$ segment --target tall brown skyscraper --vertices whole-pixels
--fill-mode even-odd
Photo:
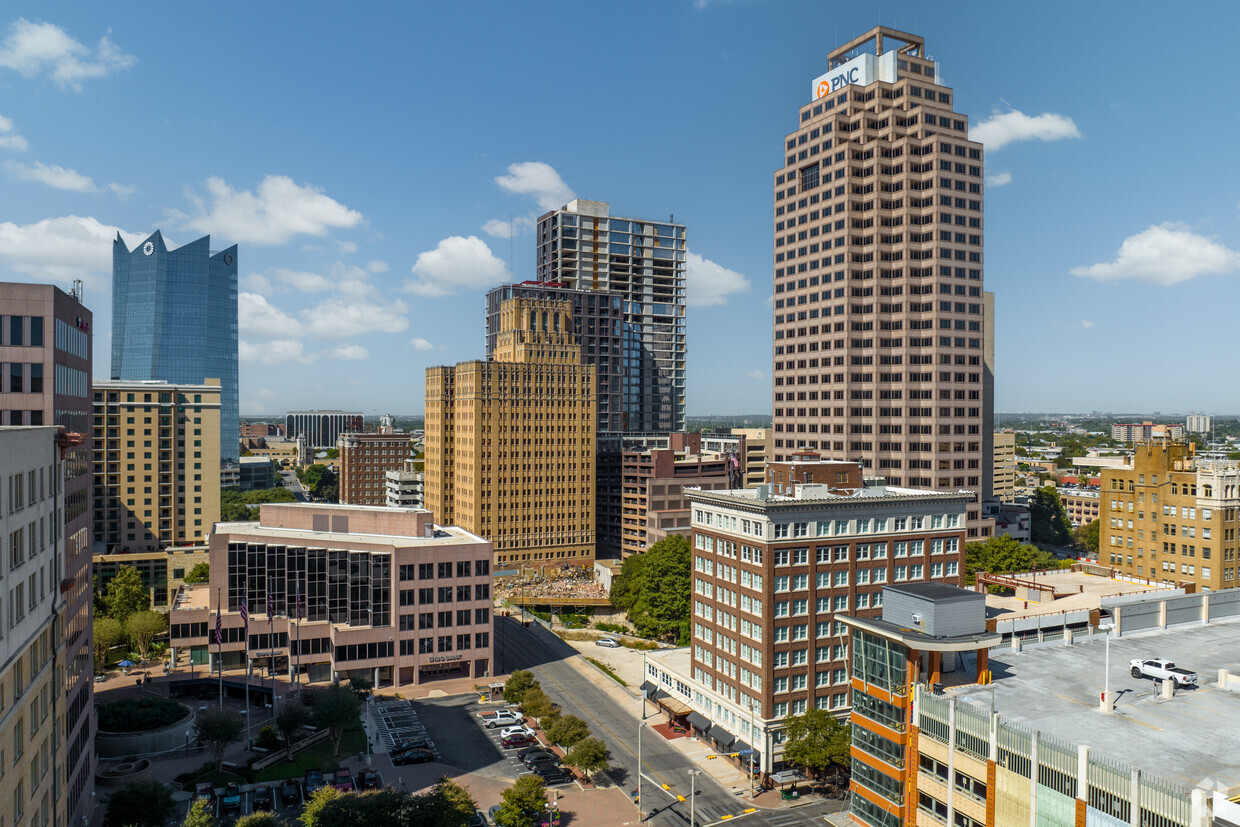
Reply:
[[[858,461],[867,475],[885,476],[890,484],[941,491],[972,490],[976,496],[968,507],[969,536],[988,535],[990,522],[982,518],[982,501],[989,499],[992,417],[987,305],[983,287],[983,146],[969,140],[967,119],[953,110],[953,91],[939,83],[936,64],[925,56],[924,38],[879,26],[829,53],[827,72],[812,82],[811,101],[800,108],[797,128],[785,137],[785,163],[774,175],[774,459],[787,461],[796,450],[815,450],[826,458]]]

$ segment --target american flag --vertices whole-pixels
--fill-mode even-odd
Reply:
[[[274,617],[275,611],[275,606],[274,593],[269,591],[267,602],[267,613],[269,618]]]
[[[297,598],[297,618],[299,622],[304,619],[304,597],[298,589]]]
[[[245,597],[243,596],[240,603],[240,615],[247,633],[248,633],[248,621],[249,619],[248,610]]]
[[[218,612],[215,627],[215,641],[217,645],[222,645],[223,640],[222,625],[222,613]]]

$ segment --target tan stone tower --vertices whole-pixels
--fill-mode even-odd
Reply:
[[[594,464],[597,396],[594,366],[582,365],[580,345],[573,334],[571,303],[540,299],[512,299],[502,302],[495,358],[426,369],[425,474],[426,505],[441,523],[453,524],[493,541],[497,571],[529,567],[593,564],[595,545]]]

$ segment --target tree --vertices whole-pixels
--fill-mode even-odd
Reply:
[[[294,701],[289,701],[282,706],[275,719],[276,726],[285,742],[287,758],[292,759],[291,746],[298,732],[309,722],[311,715],[310,711],[304,704]]]
[[[152,779],[128,783],[109,797],[103,827],[162,827],[174,812],[175,805],[171,788],[160,782]]]
[[[328,820],[323,816],[329,815],[332,803],[337,799],[342,797],[342,793],[333,786],[325,784],[314,792],[306,803],[302,813],[298,818],[303,827],[325,827]]]
[[[687,538],[673,534],[657,542],[644,553],[631,556],[624,564],[613,585],[610,596],[613,604],[627,612],[629,619],[640,634],[688,643],[691,586],[690,577],[691,553]]]
[[[214,807],[210,805],[206,799],[196,798],[191,804],[182,827],[216,827],[216,820],[214,812]]]
[[[204,744],[214,757],[218,770],[222,767],[224,752],[229,745],[240,740],[244,727],[242,717],[236,713],[225,710],[209,710],[198,713],[196,721],[197,738]]]
[[[1046,543],[1057,546],[1066,546],[1071,543],[1072,535],[1071,528],[1058,493],[1054,487],[1048,486],[1036,490],[1030,498],[1029,505],[1031,513],[1031,529],[1033,543]]]
[[[93,624],[93,642],[96,673],[102,672],[106,664],[109,650],[120,643],[125,639],[125,634],[121,623],[114,618],[104,615],[95,617]]]
[[[465,827],[478,806],[469,791],[449,778],[444,776],[426,793],[412,797],[410,801],[408,827]]]
[[[513,786],[503,791],[501,795],[501,805],[495,816],[495,821],[510,827],[534,827],[539,817],[543,814],[546,801],[546,788],[544,782],[536,776],[524,776],[517,779]]]
[[[523,701],[525,694],[528,690],[539,686],[532,672],[528,670],[517,670],[512,672],[504,685],[503,694],[505,702],[512,704],[518,704]]]
[[[548,736],[553,743],[563,747],[571,747],[589,736],[590,732],[588,724],[576,716],[569,715],[557,718],[550,728],[546,730]]]
[[[1097,554],[1100,546],[1100,521],[1096,519],[1073,530],[1073,541],[1078,548],[1093,554]]]
[[[235,827],[283,827],[284,823],[274,812],[268,811],[256,811],[240,817],[235,822]],[[187,823],[186,827],[190,827]]]
[[[965,565],[965,579],[970,579],[979,572],[987,572],[996,574],[1015,573],[1060,568],[1067,564],[1050,553],[1029,545],[1022,544],[1009,535],[994,535],[983,542],[974,542],[966,544]]]
[[[107,586],[103,600],[108,615],[114,618],[122,624],[135,612],[144,611],[150,608],[149,594],[136,567],[121,565]]]
[[[209,564],[206,562],[201,562],[194,565],[184,578],[185,584],[194,584],[205,583],[209,581]]]
[[[359,701],[365,702],[373,693],[373,684],[371,680],[362,676],[355,676],[349,679],[349,688],[355,694]]]
[[[360,703],[353,691],[345,686],[335,685],[319,694],[313,708],[314,717],[318,724],[328,729],[333,743],[333,755],[338,756],[341,737],[348,727],[359,720],[359,709]]]
[[[784,757],[786,761],[819,771],[826,771],[834,767],[843,768],[850,765],[850,733],[848,725],[843,724],[827,711],[811,707],[803,714],[786,717],[784,721],[786,740],[784,748]]]
[[[610,767],[608,750],[604,742],[596,737],[587,737],[577,742],[565,755],[564,763],[579,770],[588,778],[595,772],[606,771]]]
[[[537,719],[549,715],[554,710],[558,710],[558,706],[551,701],[540,687],[532,687],[526,691],[521,705],[522,713]]]
[[[143,660],[147,659],[153,640],[167,630],[167,621],[164,615],[154,611],[147,610],[134,613],[125,621],[125,628]]]

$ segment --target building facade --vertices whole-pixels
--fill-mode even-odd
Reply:
[[[0,534],[7,550],[7,564],[0,569],[0,622],[4,623],[0,643],[0,763],[4,767],[6,794],[0,797],[0,816],[6,824],[71,824],[91,814],[93,789],[93,709],[90,689],[91,659],[79,662],[61,627],[75,591],[66,576],[62,516],[65,505],[65,451],[70,445],[56,426],[0,426]],[[65,694],[66,680],[75,685],[85,679],[86,689]]]
[[[1014,503],[1016,495],[1016,477],[1017,465],[1015,448],[1016,444],[1016,434],[1004,432],[993,434],[993,495],[996,500],[1005,503]]]
[[[275,485],[275,465],[272,459],[268,457],[249,456],[241,458],[238,469],[238,487],[241,492],[269,489]],[[222,480],[220,487],[224,487]]]
[[[989,499],[992,422],[983,266],[983,147],[969,138],[967,117],[954,111],[952,90],[939,82],[938,66],[926,56],[923,38],[880,27],[830,52],[828,72],[811,83],[811,101],[800,107],[797,127],[784,138],[785,162],[774,174],[774,454],[778,461],[799,450],[815,450],[833,459],[860,461],[868,474],[881,475],[892,484],[942,491],[967,489],[976,493],[969,511],[969,536],[986,536],[990,527],[980,504]],[[878,53],[853,55],[868,46]]]
[[[341,433],[352,433],[361,432],[364,428],[362,413],[322,410],[324,411],[296,411],[287,413],[285,421],[285,437],[291,441],[296,441],[299,435],[304,435],[310,448],[332,448],[336,446],[336,440]]]
[[[505,300],[516,298],[568,301],[572,303],[574,332],[581,346],[583,364],[595,366],[598,401],[598,431],[599,435],[624,432],[631,417],[625,414],[623,388],[629,375],[624,352],[624,299],[621,294],[602,290],[585,290],[554,281],[544,283],[528,281],[519,284],[502,285],[489,291],[486,298],[486,342],[488,359],[493,359],[498,344],[500,325],[500,308]]]
[[[849,614],[870,617],[882,610],[884,585],[926,583],[959,585],[963,570],[967,492],[939,493],[864,484],[856,463],[812,462],[807,458],[800,463],[794,486],[786,484],[782,495],[770,484],[747,490],[686,492],[691,503],[693,528],[692,649],[687,671],[673,678],[685,686],[684,701],[699,717],[687,721],[721,749],[730,753],[753,747],[757,752],[756,768],[766,774],[783,768],[783,719],[814,707],[844,714],[850,706],[846,631],[836,615]]]
[[[1178,440],[1184,439],[1186,431],[1185,426],[1174,424],[1158,424],[1148,421],[1140,423],[1116,423],[1112,425],[1112,440],[1129,443],[1146,442],[1157,439]]]
[[[207,377],[218,378],[220,385],[219,432],[214,441],[221,460],[238,461],[239,422],[237,246],[213,252],[209,235],[171,251],[158,230],[131,252],[119,235],[114,242],[111,375],[112,380],[155,380],[180,385],[202,385]]]
[[[1213,416],[1206,414],[1198,414],[1190,413],[1186,418],[1186,423],[1185,428],[1187,433],[1193,433],[1208,434],[1212,432],[1214,424],[1213,420]]]
[[[1066,514],[1073,526],[1087,525],[1098,519],[1100,515],[1101,491],[1096,489],[1063,487],[1057,489]]]
[[[494,545],[496,570],[565,565],[592,567],[595,554],[595,444],[597,420],[594,367],[582,364],[568,302],[511,298],[501,308],[500,332],[494,359],[426,369],[425,488],[427,506],[443,521],[488,538]]]
[[[492,676],[492,550],[489,542],[460,528],[435,525],[432,513],[422,510],[321,504],[264,504],[257,523],[218,523],[210,538],[210,583],[184,588],[169,619],[172,647],[190,652],[189,661],[229,670],[245,668],[247,655],[258,670],[273,662],[276,672],[292,681],[311,683],[366,677],[377,687],[423,684],[437,679],[459,677],[486,678]],[[218,616],[224,642],[217,646],[213,635]],[[249,617],[248,628],[242,617],[243,600]]]
[[[173,608],[175,598],[181,586],[186,585],[185,579],[196,565],[209,563],[208,546],[179,546],[160,551],[94,555],[94,569],[100,593],[106,592],[107,585],[123,565],[137,570],[147,591],[153,610],[165,612]]]
[[[1116,571],[1173,585],[1215,590],[1240,586],[1237,576],[1237,530],[1240,526],[1240,462],[1232,460],[1198,459],[1189,443],[1148,442],[1135,444],[1130,466],[1119,468],[1103,467],[1100,497],[1099,563],[1111,565]]]
[[[276,424],[261,422],[242,422],[240,425],[240,431],[239,435],[241,440],[254,439],[264,439],[269,437],[278,438],[283,438],[284,434],[284,426],[280,424]]]
[[[685,269],[686,250],[685,227],[676,223],[612,217],[607,202],[579,199],[539,217],[536,232],[538,282],[564,284],[571,290],[597,292],[620,296],[620,420],[611,417],[609,427],[619,431],[649,433],[683,431],[685,427],[686,304]],[[598,339],[598,345],[614,346],[615,324],[610,335]],[[608,374],[607,394],[613,393],[615,373]],[[583,339],[588,364],[590,338]],[[616,399],[608,398],[609,413]]]
[[[92,312],[81,303],[80,287],[68,294],[51,285],[0,283],[0,423],[11,425],[54,425],[62,427],[63,531],[61,574],[64,600],[60,605],[59,631],[65,636],[60,656],[66,673],[58,686],[57,704],[67,712],[62,736],[71,746],[65,786],[67,815],[74,824],[91,810],[94,785],[93,721],[92,646],[92,467],[91,390],[93,357]]]
[[[626,451],[622,456],[622,498],[621,521],[618,526],[608,526],[608,535],[619,533],[622,559],[643,552],[660,540],[673,533],[689,536],[691,530],[690,508],[685,489],[710,490],[735,489],[741,481],[738,465],[733,463],[734,458],[726,455],[694,453],[661,448],[652,450]]]
[[[387,472],[403,470],[406,460],[411,459],[413,439],[410,434],[377,433],[373,434],[342,434],[338,436],[336,445],[339,451],[339,490],[340,502],[344,504],[382,506],[387,504]]]
[[[421,462],[408,458],[400,469],[387,471],[385,476],[386,494],[386,503],[387,507],[412,508],[425,508],[425,475],[420,469]]]
[[[219,418],[221,411],[221,387],[218,379],[210,378],[204,383],[181,385],[150,381],[116,381],[95,383],[94,392],[94,547],[98,553],[149,552],[173,546],[203,544],[220,512]]]

